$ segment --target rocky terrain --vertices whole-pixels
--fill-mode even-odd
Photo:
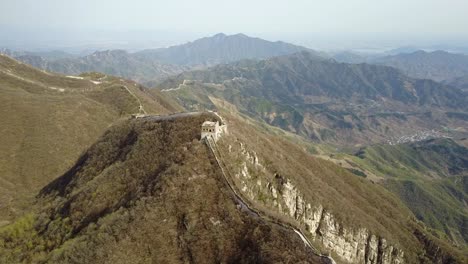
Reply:
[[[311,157],[284,141],[274,140],[272,136],[256,134],[254,139],[245,132],[253,130],[245,126],[236,126],[236,120],[228,120],[235,125],[230,127],[229,135],[223,137],[219,144],[220,155],[225,162],[229,172],[239,191],[259,208],[300,227],[318,247],[331,253],[335,260],[346,263],[411,263],[416,261],[409,252],[404,252],[404,247],[413,253],[420,242],[414,241],[412,236],[405,238],[405,228],[392,230],[393,221],[402,221],[400,226],[413,228],[412,220],[406,222],[403,215],[393,215],[392,210],[398,210],[398,202],[389,202],[393,199],[377,186],[368,185],[368,181],[361,181],[357,177],[340,170],[333,172],[327,170],[335,167],[331,164]],[[384,212],[392,214],[391,220],[372,210],[371,208],[379,208]],[[419,254],[419,259],[434,258],[427,252]],[[390,222],[381,222],[377,225],[372,224],[372,218],[382,221],[387,218]],[[354,196],[350,188],[354,189],[364,199],[360,203],[358,196]],[[374,191],[386,197],[382,200],[373,196]],[[335,175],[347,183],[340,187],[340,181],[335,179]],[[360,209],[355,212],[353,208],[358,204]],[[345,195],[346,202],[338,197]],[[287,156],[280,154],[286,150]],[[376,204],[367,206],[370,201]],[[406,239],[409,244],[401,242]],[[274,146],[267,142],[275,142]],[[355,219],[360,219],[358,225]],[[362,215],[363,210],[368,213]]]
[[[462,157],[458,143],[422,146],[431,140],[454,138],[459,139],[466,137],[466,97],[460,90],[431,81],[413,79],[405,76],[393,68],[368,65],[352,65],[314,59],[303,53],[259,62],[242,62],[214,67],[209,70],[191,71],[167,80],[159,85],[162,92],[169,95],[189,109],[213,109],[219,99],[231,108],[255,119],[291,132],[327,146],[318,148],[322,154],[338,155],[333,160],[357,176],[364,177],[373,182],[378,182],[401,198],[408,207],[423,221],[436,230],[435,233],[461,246],[466,247],[466,240],[463,236],[463,224],[466,218],[464,204],[466,192],[463,187],[465,168],[455,175],[448,175],[442,168],[425,165],[438,162],[441,167],[455,168],[462,166],[458,159],[447,159],[449,153],[457,153],[455,157]],[[339,151],[356,152],[360,146],[371,146],[376,143],[382,144],[383,151],[363,159],[348,158]],[[404,161],[423,160],[403,165],[401,160],[392,161],[391,157],[405,156]],[[429,161],[419,155],[426,155],[434,159]],[[414,148],[406,148],[404,144],[414,144]],[[402,180],[390,181],[391,177],[398,177]],[[429,200],[433,207],[422,204]],[[405,183],[410,177],[411,183]]]

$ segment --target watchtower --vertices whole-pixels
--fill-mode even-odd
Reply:
[[[220,126],[218,121],[214,122],[210,121],[206,121],[202,124],[201,135],[201,139],[208,137],[212,137],[215,140],[217,140],[219,136],[220,132]]]

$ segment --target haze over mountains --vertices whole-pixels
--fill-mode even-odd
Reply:
[[[362,64],[346,64],[320,59],[306,52],[283,56],[261,61],[246,61],[213,67],[209,69],[186,72],[161,83],[158,87],[186,107],[195,109],[212,108],[209,96],[216,96],[237,106],[239,110],[266,122],[317,141],[336,142],[341,144],[350,145],[367,142],[378,142],[387,141],[392,138],[414,133],[421,130],[440,130],[445,126],[459,127],[460,121],[465,125],[464,120],[449,114],[453,112],[467,113],[468,100],[464,93],[458,89],[440,84],[434,81],[413,79],[390,67]],[[461,132],[467,133],[466,127],[462,126]],[[436,127],[433,121],[438,120]]]
[[[135,53],[131,53],[121,50],[98,51],[86,56],[75,58],[53,59],[34,53],[25,53],[3,52],[14,56],[19,60],[45,70],[66,74],[79,74],[84,72],[95,71],[120,76],[151,85],[164,78],[194,67],[203,67],[245,59],[261,59],[304,51],[315,52],[306,48],[282,42],[272,42],[240,34],[228,36],[220,33],[211,37],[203,38],[185,44],[153,50],[145,50]],[[316,52],[317,56],[322,55]]]
[[[99,51],[82,57],[75,57],[57,52],[44,54],[7,52],[25,64],[0,54],[0,102],[3,121],[0,157],[0,262],[11,263],[287,263],[356,263],[385,264],[410,263],[466,263],[468,239],[466,235],[468,166],[468,97],[463,88],[464,56],[441,52],[402,54],[363,63],[352,53],[342,54],[342,59],[354,63],[341,63],[320,52],[282,42],[272,42],[239,34],[230,36],[219,34],[178,46],[132,53],[122,50]],[[216,143],[199,139],[203,121],[216,121],[226,124],[228,129]],[[150,90],[134,81],[141,81],[155,88]],[[51,73],[26,64],[65,74]]]
[[[453,54],[448,52],[442,51],[427,52],[423,51],[418,51],[411,53],[403,53],[391,56],[380,58],[373,62],[397,68],[403,71],[407,75],[415,78],[424,79],[432,79],[436,81],[443,81],[452,80],[459,77],[466,76],[468,71],[468,55],[460,54]]]
[[[468,55],[451,53],[442,50],[428,52],[412,47],[406,47],[395,49],[382,53],[367,53],[348,51],[333,53],[319,52],[308,48],[279,41],[273,42],[240,34],[230,35],[219,33],[213,36],[203,38],[190,42],[165,48],[149,49],[131,53],[123,50],[113,50],[97,51],[81,57],[60,51],[40,52],[14,51],[2,49],[1,53],[8,55],[31,65],[46,70],[66,74],[78,74],[91,71],[96,71],[128,78],[145,84],[149,86],[154,86],[165,78],[191,69],[207,67],[247,59],[263,59],[296,53],[302,51],[308,51],[318,59],[333,58],[340,62],[351,63],[366,63],[390,66],[401,70],[404,74],[417,79],[430,79],[452,85],[462,89],[467,85],[463,80],[468,76]]]
[[[212,66],[218,64],[231,62],[246,59],[262,59],[304,51],[314,52],[313,50],[280,41],[272,42],[258,38],[254,38],[241,34],[232,35],[228,36],[222,33],[210,37],[204,38],[185,44],[171,47],[166,49],[146,50],[137,53],[137,54],[151,57],[155,59],[166,63],[173,64],[190,66]]]

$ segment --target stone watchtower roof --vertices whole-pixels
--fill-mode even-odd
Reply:
[[[203,127],[208,126],[216,126],[216,123],[218,122],[206,121],[202,124]]]
[[[220,126],[219,121],[214,122],[210,121],[204,121],[201,128],[201,139],[206,138],[212,138],[216,141],[221,135],[221,133],[223,133],[225,129],[225,125]]]

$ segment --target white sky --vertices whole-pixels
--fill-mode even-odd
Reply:
[[[272,36],[276,37],[292,35],[311,34],[326,36],[362,36],[366,35],[393,36],[415,36],[424,38],[439,39],[449,38],[453,40],[459,38],[464,40],[468,39],[468,0],[294,0],[164,0],[73,0],[0,0],[0,32],[15,29],[34,30],[39,31],[56,30],[72,32],[96,30],[119,32],[144,31],[158,31],[210,35],[218,32],[231,33],[244,33],[256,36]]]

